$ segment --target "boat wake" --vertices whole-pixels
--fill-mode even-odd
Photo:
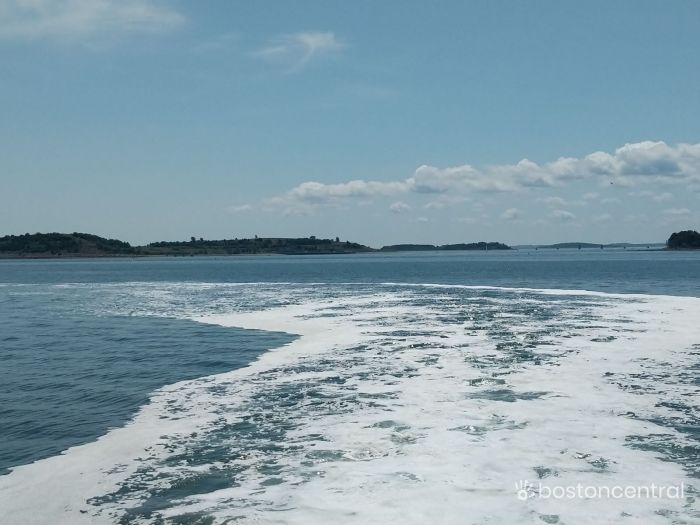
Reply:
[[[100,313],[172,316],[225,326],[289,332],[303,336],[288,345],[267,352],[246,368],[171,385],[156,391],[132,421],[92,442],[0,476],[0,503],[5,523],[141,523],[506,523],[699,523],[695,489],[700,471],[697,373],[700,361],[700,299],[690,298],[429,285],[367,284],[286,285],[147,284],[101,286],[100,301],[91,306]],[[610,489],[653,486],[680,490],[617,498]],[[568,487],[598,490],[567,497]]]

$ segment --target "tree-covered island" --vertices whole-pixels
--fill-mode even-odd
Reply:
[[[686,230],[671,234],[666,244],[668,249],[673,249],[677,250],[682,249],[700,249],[700,233],[693,230]]]
[[[339,237],[332,239],[325,239],[312,236],[304,238],[264,238],[260,237],[237,239],[208,240],[192,237],[187,241],[162,241],[139,246],[134,246],[121,240],[104,238],[93,234],[75,232],[71,233],[41,233],[17,235],[8,235],[0,238],[0,258],[22,258],[164,256],[209,256],[278,254],[293,255],[332,254],[346,254],[379,252],[454,250],[507,250],[512,248],[504,244],[496,242],[487,242],[434,245],[404,244],[385,246],[378,250],[355,242],[341,241]]]

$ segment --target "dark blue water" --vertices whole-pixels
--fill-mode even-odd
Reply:
[[[430,283],[589,290],[616,292],[700,296],[700,252],[564,250],[542,251],[375,254],[340,256],[301,256],[49,260],[0,261],[0,473],[7,473],[7,468],[56,454],[69,447],[90,441],[128,420],[156,388],[182,380],[205,376],[243,367],[264,351],[291,341],[293,336],[222,328],[148,313],[164,290],[156,290],[141,301],[136,283],[215,283],[211,292],[192,300],[196,307],[217,304],[216,283],[381,283]],[[121,294],[121,287],[129,284],[129,293]],[[67,283],[82,283],[86,286],[63,286]]]
[[[664,294],[700,296],[700,251],[566,250],[523,251],[375,254],[336,256],[288,256],[109,259],[28,261],[0,261],[0,283],[127,282],[383,282],[433,283],[567,289],[581,289],[611,292]]]
[[[105,317],[77,308],[77,293],[33,286],[0,288],[0,315],[2,322],[0,337],[0,473],[6,475],[8,467],[27,463],[57,454],[69,447],[88,442],[125,422],[148,400],[148,394],[162,386],[183,380],[216,374],[245,366],[263,352],[291,341],[293,337],[286,334],[226,328],[177,319],[113,316]]]

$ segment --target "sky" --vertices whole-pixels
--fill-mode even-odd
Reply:
[[[518,244],[562,242],[657,242],[682,229],[700,229],[700,1],[522,1],[298,0],[285,2],[262,0],[0,0],[0,235],[42,231],[88,232],[140,244],[162,240],[249,237],[337,237],[375,246],[398,243],[450,243],[486,240]]]

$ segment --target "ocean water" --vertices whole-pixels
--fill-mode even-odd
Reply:
[[[700,252],[563,250],[553,251],[337,256],[0,261],[0,524],[417,523],[640,523],[700,523],[700,406]],[[639,497],[551,497],[552,491],[580,486],[590,489],[653,486],[683,490]]]

